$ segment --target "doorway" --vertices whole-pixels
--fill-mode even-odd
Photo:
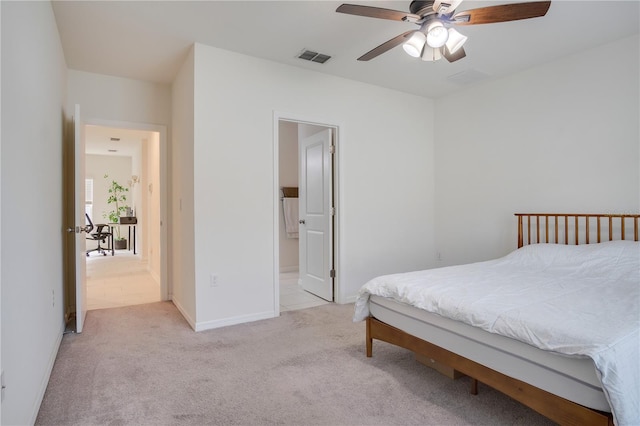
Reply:
[[[108,308],[155,302],[169,299],[166,281],[166,263],[163,259],[166,255],[166,233],[162,225],[163,195],[167,188],[163,184],[163,128],[152,128],[142,125],[115,123],[89,124],[85,123],[85,211],[94,224],[107,224],[113,236],[102,241],[87,240],[86,277],[87,310]],[[103,250],[96,250],[99,242]],[[119,194],[114,193],[119,188]]]
[[[335,211],[336,203],[335,142],[337,134],[337,127],[282,117],[278,117],[274,124],[277,128],[276,137],[276,190],[279,200],[277,204],[276,248],[277,258],[276,268],[277,296],[276,304],[280,311],[294,310],[316,306],[334,301],[335,273],[336,222]],[[310,228],[317,216],[306,209],[310,202],[323,204],[318,210],[326,212],[326,230]],[[306,164],[314,163],[310,169],[318,169],[313,165],[321,165],[320,176],[326,178],[319,191],[316,182],[307,183]],[[320,135],[328,135],[329,141],[322,147],[323,142],[316,139]],[[310,265],[317,270],[308,271]],[[321,239],[324,243],[313,245]],[[291,225],[298,221],[296,229]],[[315,200],[308,198],[316,196]]]

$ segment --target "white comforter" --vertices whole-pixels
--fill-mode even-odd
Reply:
[[[639,425],[640,419],[640,243],[629,241],[614,241],[605,243],[573,246],[554,244],[538,244],[526,246],[500,259],[472,264],[377,277],[362,287],[355,305],[354,321],[364,320],[369,314],[368,299],[371,294],[392,298],[410,305],[551,351],[571,355],[586,355],[593,359],[600,379],[617,425]]]

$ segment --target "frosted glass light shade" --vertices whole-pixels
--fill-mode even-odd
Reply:
[[[423,48],[425,44],[426,38],[425,34],[417,30],[403,45],[404,50],[411,56],[416,57],[420,57]]]
[[[442,23],[443,22],[437,21],[433,21],[427,26],[426,37],[426,41],[427,45],[433,48],[438,48],[443,46],[447,41],[449,37],[449,33]]]
[[[422,53],[421,58],[424,61],[436,61],[442,58],[441,52],[441,48],[433,48],[427,45],[425,45]]]
[[[447,48],[451,54],[452,53],[456,52],[459,48],[463,46],[466,41],[467,41],[468,37],[463,35],[453,28],[449,28],[448,33],[448,39],[446,43]]]

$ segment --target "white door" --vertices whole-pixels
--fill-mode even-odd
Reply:
[[[72,156],[73,172],[73,194],[69,194],[74,198],[73,207],[74,212],[73,217],[75,222],[70,224],[69,231],[73,231],[75,236],[73,250],[75,277],[75,330],[78,334],[82,332],[87,310],[86,295],[86,241],[85,228],[86,224],[85,211],[85,152],[84,129],[80,114],[80,106],[76,104],[73,119],[73,133],[72,131],[73,143],[69,148],[73,150]]]
[[[300,164],[299,193],[299,262],[300,284],[306,290],[328,301],[333,301],[333,280],[332,276],[333,258],[332,185],[332,169],[331,165],[332,137],[332,129],[327,129],[299,141]]]

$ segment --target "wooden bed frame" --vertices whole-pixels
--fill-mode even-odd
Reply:
[[[366,357],[372,357],[373,338],[405,348],[453,369],[472,378],[471,393],[476,395],[478,381],[500,391],[561,425],[613,425],[612,415],[583,406],[501,373],[412,335],[370,316],[366,321]],[[632,214],[575,214],[517,213],[518,221],[518,249],[526,244],[541,243],[588,244],[592,242],[601,242],[603,237],[609,240],[632,239],[627,237],[626,228],[629,222],[633,222],[633,240],[638,241],[640,215]],[[600,223],[604,221],[607,225],[605,233]],[[545,236],[541,240],[541,233]]]

